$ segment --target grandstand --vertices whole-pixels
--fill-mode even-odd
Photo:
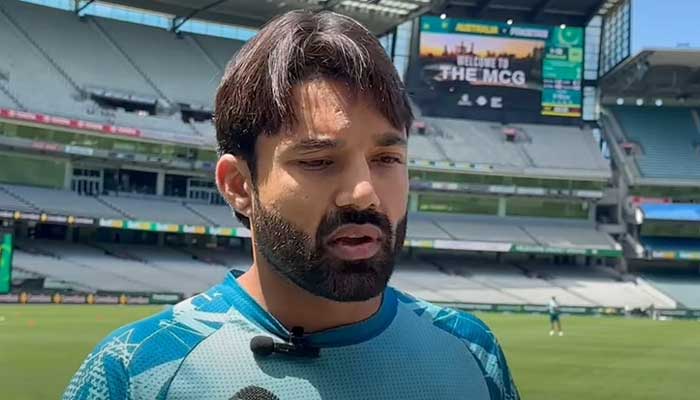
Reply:
[[[659,109],[659,107],[629,107],[620,106],[611,108],[612,114],[617,120],[625,133],[627,141],[635,144],[638,150],[633,157],[639,168],[643,177],[665,179],[700,179],[700,128],[697,110],[690,108]],[[666,132],[662,136],[658,132]],[[673,163],[668,162],[673,159]]]
[[[526,124],[515,124],[503,125],[498,123],[446,118],[426,118],[421,119],[429,126],[428,131],[432,136],[416,140],[415,152],[409,154],[420,159],[482,165],[484,169],[495,173],[516,174],[535,176],[571,177],[597,179],[608,179],[612,176],[609,164],[604,159],[593,138],[589,129],[582,129],[575,127]],[[504,132],[509,129],[516,131],[514,141],[507,140],[507,136]]]
[[[661,292],[677,300],[680,305],[691,308],[700,308],[700,291],[698,291],[698,285],[700,285],[700,280],[697,273],[691,271],[660,269],[643,272],[643,276],[652,285]]]
[[[184,203],[181,199],[125,194],[119,195],[82,196],[70,191],[11,185],[0,185],[0,193],[4,193],[8,201],[0,204],[0,208],[16,211],[23,209],[39,212],[69,216],[156,222],[164,224],[241,227],[228,206],[207,204],[190,200]],[[406,235],[409,240],[427,239],[462,242],[494,242],[504,244],[508,250],[510,245],[553,247],[608,251],[615,251],[619,245],[606,233],[596,230],[595,225],[588,221],[563,221],[556,219],[512,217],[508,218],[495,218],[487,216],[450,215],[438,213],[415,213],[410,216]]]
[[[223,279],[229,267],[248,267],[250,260],[232,258],[229,262],[234,264],[219,265],[202,262],[185,253],[165,248],[107,244],[97,244],[89,245],[47,240],[34,240],[27,243],[19,243],[14,266],[22,271],[33,273],[37,276],[49,278],[46,288],[50,289],[58,283],[63,287],[78,290],[123,292],[126,288],[130,292],[178,292],[188,296],[202,291]]]
[[[0,158],[0,213],[0,219],[16,236],[14,289],[97,293],[177,293],[188,296],[218,282],[229,268],[246,269],[250,263],[250,234],[223,204],[212,182],[215,134],[210,118],[216,88],[230,57],[245,43],[241,40],[167,29],[86,13],[77,13],[13,0],[0,3],[0,47],[12,56],[0,57]],[[698,253],[698,237],[668,236],[668,216],[655,218],[649,211],[642,227],[630,219],[635,207],[645,211],[643,204],[630,202],[630,196],[655,197],[668,191],[665,182],[678,182],[685,203],[700,199],[693,192],[698,185],[698,105],[688,103],[681,107],[639,107],[616,104],[616,96],[631,96],[610,81],[620,70],[602,80],[603,114],[599,124],[579,118],[551,118],[528,115],[525,110],[487,110],[483,119],[472,113],[447,117],[427,114],[414,104],[417,118],[408,147],[411,182],[406,247],[391,283],[430,301],[459,304],[544,305],[554,295],[565,307],[664,308],[700,307],[692,288],[697,287],[695,270],[666,275],[662,269],[637,268],[636,261]],[[235,14],[237,9],[222,4],[218,16]],[[614,155],[612,164],[601,149],[609,144]],[[368,18],[372,26],[384,26],[386,20]],[[89,177],[76,172],[89,169]]]
[[[629,265],[644,276],[649,268],[657,274],[665,268],[671,277],[675,268],[683,266],[690,277],[696,275],[699,244],[697,231],[700,172],[700,122],[697,102],[693,98],[698,91],[693,79],[700,67],[700,54],[696,51],[681,49],[648,49],[628,58],[610,71],[600,80],[603,91],[601,123],[619,171],[618,185],[626,220],[634,226],[627,234]],[[680,298],[685,297],[680,289]]]
[[[545,304],[551,296],[557,296],[561,304],[570,306],[647,307],[651,304],[661,308],[672,308],[676,304],[663,294],[624,280],[607,269],[544,265],[523,267],[517,263],[499,263],[492,259],[472,259],[450,255],[426,255],[415,257],[407,256],[401,259],[391,282],[397,287],[432,301],[452,303],[525,304]],[[245,271],[252,261],[244,253],[224,250],[194,249],[106,243],[83,244],[44,239],[18,243],[14,267],[24,275],[15,276],[15,282],[19,287],[25,279],[44,279],[44,289],[66,289],[89,291],[130,292],[174,292],[190,295],[203,290],[222,279],[230,267]]]

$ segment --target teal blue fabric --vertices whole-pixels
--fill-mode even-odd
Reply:
[[[519,399],[518,394],[500,346],[487,326],[471,314],[436,306],[391,288],[386,288],[380,309],[371,318],[358,323],[305,335],[304,341],[321,349],[319,358],[297,358],[279,355],[255,357],[249,348],[250,340],[257,335],[268,335],[281,342],[289,337],[289,330],[263,309],[238,285],[234,274],[229,274],[224,282],[161,313],[118,329],[101,342],[87,358],[69,384],[63,399],[125,400],[130,399],[229,399],[246,386],[258,386],[275,394],[280,400],[301,399],[365,400],[370,399]]]

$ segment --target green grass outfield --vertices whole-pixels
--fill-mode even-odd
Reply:
[[[524,399],[558,400],[573,399],[675,399],[700,399],[700,321],[657,321],[603,317],[563,317],[565,337],[549,337],[547,316],[525,315],[479,314],[495,331],[505,349],[517,384]],[[0,306],[0,400],[57,399],[84,357],[101,338],[118,326],[157,312],[161,307],[135,306],[97,306],[41,305],[9,306]]]

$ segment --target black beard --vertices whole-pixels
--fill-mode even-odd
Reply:
[[[277,211],[265,209],[256,198],[256,207],[251,220],[255,238],[256,250],[276,272],[298,286],[314,295],[335,301],[344,302],[364,301],[380,295],[387,286],[394,269],[395,260],[401,251],[405,237],[407,219],[406,214],[397,224],[395,233],[387,216],[371,209],[361,211],[351,208],[339,209],[326,215],[318,227],[315,240],[307,234],[282,217]],[[364,260],[350,261],[340,259],[331,254],[323,240],[337,228],[346,224],[365,224],[373,224],[383,232],[380,250],[373,257]]]

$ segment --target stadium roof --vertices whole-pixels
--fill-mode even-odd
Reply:
[[[181,23],[190,18],[248,26],[258,28],[274,17],[290,10],[303,8],[316,10],[325,9],[331,10],[351,16],[359,21],[376,34],[385,33],[401,23],[429,11],[431,6],[431,0],[246,0],[108,0],[111,3],[155,11],[177,16],[175,24]]]
[[[446,13],[448,17],[499,20],[511,19],[523,23],[558,24],[568,24],[574,26],[585,26],[594,15],[601,13],[618,0],[106,0],[111,3],[159,12],[176,16],[174,25],[180,24],[191,18],[258,28],[277,15],[293,9],[327,9],[348,15],[358,20],[374,33],[380,35],[389,31],[401,23],[426,13],[437,14]]]
[[[700,205],[694,204],[689,204],[675,203],[673,204],[644,204],[640,206],[644,216],[644,220],[684,221],[685,222],[700,222]]]
[[[558,25],[563,23],[573,26],[585,26],[591,18],[600,12],[607,10],[608,3],[613,4],[617,0],[433,0],[434,5],[433,12],[438,13],[445,12],[448,17],[471,18],[493,20],[503,20],[512,19],[516,22],[527,23],[554,24]]]
[[[603,103],[612,104],[619,98],[628,99],[642,98],[646,103],[652,103],[657,99],[662,99],[664,105],[700,106],[700,50],[688,49],[646,49],[629,58],[606,74],[600,81]]]

